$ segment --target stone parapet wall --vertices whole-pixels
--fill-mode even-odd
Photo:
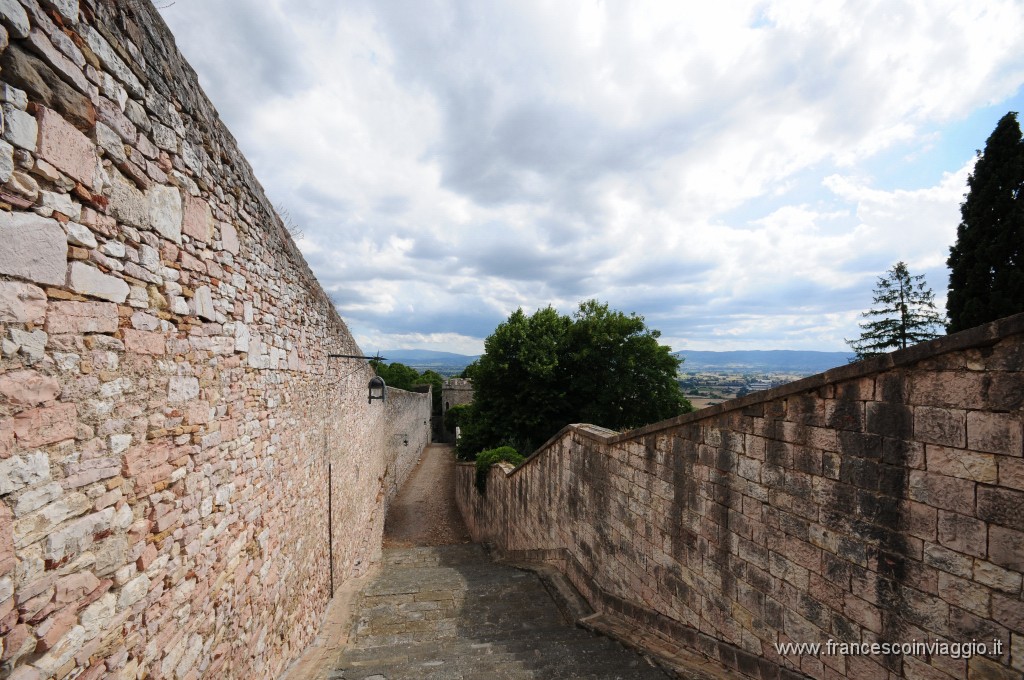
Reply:
[[[367,404],[366,385],[372,374],[365,362],[326,356],[362,353],[309,269],[152,5],[138,0],[3,0],[0,11],[0,334],[0,676],[16,678],[275,678],[316,634],[332,590],[378,557],[385,507],[429,437],[430,396],[391,391],[388,403]]]
[[[617,613],[645,635],[694,648],[752,677],[875,678],[1021,678],[1024,674],[1024,450],[1021,445],[1024,398],[1024,314],[624,434],[577,425],[566,428],[515,470],[492,468],[484,497],[475,490],[472,466],[460,466],[456,496],[474,540],[492,542],[502,553],[555,561],[598,610]],[[999,653],[962,659],[940,653],[780,655],[777,643],[824,643],[834,642],[977,642],[1002,644]]]

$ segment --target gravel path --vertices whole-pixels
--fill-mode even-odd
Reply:
[[[385,548],[447,545],[469,543],[471,540],[456,506],[454,492],[454,470],[455,460],[453,446],[441,444],[431,444],[425,448],[418,464],[399,492],[386,517],[383,544]]]

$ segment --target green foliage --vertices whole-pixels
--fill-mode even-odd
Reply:
[[[418,382],[421,384],[429,384],[432,388],[432,413],[439,416],[442,412],[442,406],[441,402],[444,377],[435,371],[431,370],[427,370],[419,375]]]
[[[526,459],[516,451],[516,449],[510,446],[503,446],[497,448],[486,450],[481,452],[477,455],[475,464],[476,472],[476,484],[477,488],[481,494],[486,493],[486,482],[489,470],[495,464],[499,462],[508,462],[517,467]]]
[[[441,390],[444,378],[434,371],[428,370],[421,374],[415,369],[398,362],[388,364],[372,359],[369,364],[375,369],[376,374],[384,380],[388,387],[410,391],[414,391],[417,386],[432,385],[432,409],[435,414],[440,415],[441,409]]]
[[[461,424],[465,417],[465,413],[471,408],[471,404],[458,404],[448,409],[444,416],[444,425],[446,430],[453,433]]]
[[[609,310],[608,306],[593,300],[584,302],[572,317],[561,315],[550,306],[528,316],[518,309],[485,340],[485,350],[474,372],[474,402],[470,417],[460,424],[463,436],[458,447],[461,458],[471,458],[475,452],[512,442],[521,450],[532,451],[569,423],[586,422],[617,430],[641,426],[693,410],[680,389],[675,376],[681,361],[672,355],[669,347],[658,344],[659,332],[647,328],[642,317]]]
[[[895,264],[884,277],[880,277],[875,287],[873,303],[878,306],[864,312],[862,316],[876,319],[859,324],[863,330],[858,340],[845,340],[855,352],[858,360],[909,346],[935,338],[941,335],[935,330],[942,327],[942,319],[935,309],[933,292],[926,286],[923,275],[911,276],[905,263],[901,261]]]
[[[1024,190],[1024,143],[1016,112],[1009,112],[1001,119],[987,141],[968,180],[969,190],[961,207],[962,220],[957,231],[957,241],[951,248],[947,263],[951,270],[947,300],[948,330],[952,333],[1024,311]]]
[[[479,366],[479,360],[475,360],[464,368],[459,377],[474,380],[476,375],[477,370]]]

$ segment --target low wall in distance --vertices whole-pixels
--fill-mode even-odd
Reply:
[[[483,497],[475,489],[473,466],[460,465],[456,497],[473,537],[511,555],[547,558],[558,564],[598,611],[615,612],[645,634],[699,651],[748,676],[836,678],[1021,678],[1024,673],[1024,449],[1021,444],[1024,389],[1024,314],[623,434],[584,425],[568,426],[513,471],[492,468]],[[851,654],[782,654],[777,645],[791,643],[983,642],[990,652],[967,659],[941,653]]]

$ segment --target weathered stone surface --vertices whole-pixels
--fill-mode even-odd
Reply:
[[[16,436],[21,446],[28,448],[43,446],[65,440],[75,438],[77,410],[76,404],[58,404],[53,406],[37,408],[21,412],[14,417],[14,427]]]
[[[45,320],[47,307],[45,293],[38,287],[30,284],[12,281],[0,281],[0,323],[28,323],[41,324]]]
[[[68,268],[67,284],[71,289],[80,294],[104,299],[119,303],[123,303],[127,298],[129,291],[129,285],[122,279],[104,274],[98,269],[83,262],[72,262]]]
[[[0,0],[0,20],[3,24],[9,30],[12,37],[20,39],[29,36],[30,25],[28,16],[24,8],[15,0]]]
[[[0,394],[13,404],[33,406],[55,400],[60,393],[60,385],[56,379],[31,370],[20,370],[0,374]]]
[[[0,241],[6,245],[0,249],[0,273],[18,277],[41,284],[64,285],[68,247],[65,232],[57,221],[29,213],[10,213],[0,211]]]
[[[111,188],[109,200],[110,213],[113,217],[133,227],[148,228],[149,224],[149,203],[144,193],[138,190],[135,184],[126,180],[118,171],[111,171]]]
[[[95,535],[109,528],[115,513],[114,508],[107,508],[101,511],[72,521],[49,534],[43,542],[43,558],[51,560],[59,560],[78,553],[87,548],[93,541]]]
[[[47,481],[50,477],[49,459],[45,453],[37,451],[0,460],[0,495],[10,493],[24,487]]]
[[[163,355],[165,352],[165,340],[162,333],[148,332],[126,329],[124,333],[125,348],[129,351],[143,354],[156,355]]]
[[[66,22],[73,24],[78,22],[79,3],[78,0],[42,0],[43,4],[56,10]]]
[[[145,91],[141,83],[131,70],[117,54],[106,39],[96,30],[90,26],[86,26],[83,31],[83,35],[89,47],[107,71],[121,82],[134,97],[142,99],[145,95]]]
[[[3,109],[4,126],[3,139],[19,148],[31,151],[35,151],[38,135],[38,124],[34,117],[26,112],[9,105],[4,104]]]
[[[95,146],[88,138],[56,112],[46,107],[40,107],[38,115],[39,127],[39,152],[40,156],[73,178],[89,186],[95,185],[97,167]]]
[[[67,83],[45,63],[15,43],[9,47],[0,57],[0,65],[5,81],[32,94],[33,99],[59,112],[79,129],[85,131],[91,130],[96,121],[95,108],[88,98]]]
[[[169,379],[168,390],[168,401],[172,403],[178,403],[194,399],[199,396],[199,384],[198,379],[193,377],[174,376]]]
[[[181,194],[177,188],[160,185],[154,185],[147,193],[149,205],[149,219],[152,227],[163,236],[177,243],[181,242],[182,216],[182,209]]]
[[[92,232],[86,226],[73,222],[69,222],[64,226],[67,230],[68,238],[69,243],[87,248],[96,248],[98,244]]]
[[[67,302],[50,302],[46,326],[46,330],[52,334],[115,333],[118,328],[117,306],[112,303],[86,302]]]
[[[199,317],[212,321],[216,319],[216,314],[213,305],[211,290],[208,286],[201,286],[196,290],[193,298],[194,312]]]
[[[184,202],[183,232],[189,236],[204,243],[208,243],[211,239],[213,224],[212,213],[208,203],[203,199],[186,194]]]
[[[222,244],[225,250],[236,255],[240,252],[240,245],[237,231],[234,226],[226,222],[220,223]]]
[[[12,145],[6,142],[0,141],[0,183],[6,183],[12,176],[15,170],[14,157],[14,149]]]

